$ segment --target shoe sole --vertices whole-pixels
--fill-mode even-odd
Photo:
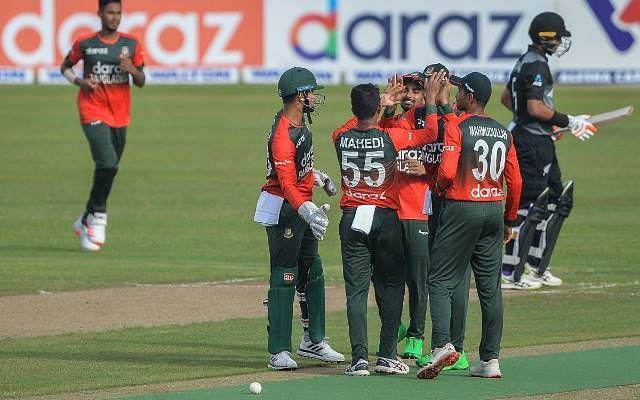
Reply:
[[[453,353],[439,360],[440,361],[432,366],[426,366],[419,370],[417,374],[417,379],[433,379],[437,377],[443,369],[445,367],[454,365],[458,360],[460,355],[456,352]]]
[[[487,375],[477,374],[471,374],[472,377],[486,378],[491,379],[498,379],[502,378],[502,375],[500,374]]]
[[[296,353],[298,355],[306,358],[313,359],[321,361],[328,363],[338,363],[343,362],[345,361],[344,357],[343,357],[339,359],[329,359],[315,353],[306,351],[301,349],[298,349]]]
[[[360,371],[349,372],[345,372],[345,375],[350,376],[369,376],[370,374],[371,373],[367,370],[358,370]]]
[[[395,375],[404,375],[408,374],[409,370],[399,370],[391,368],[375,366],[374,369],[375,372],[380,374]]]
[[[290,371],[295,370],[298,368],[297,366],[293,367],[279,367],[269,364],[268,367],[269,368],[273,370],[280,371]]]

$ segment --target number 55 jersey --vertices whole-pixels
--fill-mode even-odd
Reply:
[[[399,128],[382,128],[377,126],[364,130],[357,129],[357,118],[353,117],[342,126],[334,131],[332,135],[341,172],[342,197],[340,203],[341,208],[354,208],[360,205],[373,205],[384,208],[398,210],[397,175],[398,177],[397,162],[398,151],[410,147],[417,147],[437,141],[437,116],[435,107],[427,110],[424,129],[410,130]]]
[[[517,217],[517,211],[522,185],[516,152],[511,133],[498,122],[487,116],[462,113],[457,120],[449,122],[445,127],[444,149],[438,173],[437,190],[446,192],[446,198],[452,200],[481,202],[500,201],[505,200],[505,178],[507,187],[505,213],[505,222],[514,223]]]

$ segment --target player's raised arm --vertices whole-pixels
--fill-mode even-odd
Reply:
[[[437,192],[442,193],[451,185],[456,175],[458,163],[461,151],[461,133],[460,129],[456,123],[448,123],[445,128],[445,134],[443,144],[443,150],[441,162],[438,171],[436,186]]]

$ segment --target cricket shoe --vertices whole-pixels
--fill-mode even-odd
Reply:
[[[477,365],[470,369],[470,375],[474,377],[491,378],[502,378],[502,374],[499,367],[499,363],[498,359],[492,359],[488,361],[484,361],[480,360]]]
[[[331,347],[326,339],[318,343],[314,343],[311,341],[305,341],[303,337],[296,354],[305,357],[315,359],[326,362],[344,362],[345,358],[343,354],[337,352],[333,349]]]
[[[402,355],[403,359],[418,359],[422,357],[423,343],[423,339],[415,337],[407,337]]]
[[[465,370],[469,369],[469,364],[467,356],[465,351],[463,351],[458,354],[460,354],[459,358],[457,362],[451,366],[444,367],[442,371],[453,370]],[[417,359],[416,360],[416,365],[420,367],[426,366],[430,362],[431,358],[431,353]]]
[[[106,239],[107,213],[96,213],[98,212],[88,214],[86,220],[86,224],[88,228],[88,233],[89,239],[94,243],[103,246]]]
[[[268,368],[276,370],[293,370],[297,369],[298,365],[291,357],[290,352],[286,351],[282,351],[276,354],[271,354],[268,363]]]
[[[375,372],[383,374],[397,374],[404,375],[408,374],[409,370],[409,366],[397,359],[393,359],[381,357],[378,357],[374,369]]]
[[[501,276],[501,285],[502,289],[519,290],[533,290],[538,289],[542,287],[542,283],[531,280],[524,274],[521,277],[519,281],[514,281],[513,272],[510,274],[506,274],[503,272]]]
[[[359,358],[356,362],[349,365],[345,368],[345,375],[352,376],[369,376],[370,374],[368,368],[368,361]]]
[[[83,215],[82,215],[74,222],[73,227],[75,234],[80,238],[80,244],[82,249],[88,251],[99,251],[101,248],[101,246],[91,241],[89,237],[88,230],[89,230],[88,226],[83,223]]]
[[[417,379],[435,379],[445,367],[454,365],[459,359],[460,355],[451,343],[448,343],[442,347],[437,347],[432,350],[430,363],[420,369],[417,373]]]
[[[551,286],[558,286],[562,285],[562,279],[552,275],[550,271],[546,270],[543,274],[539,274],[537,269],[530,265],[525,263],[527,274],[528,280],[541,283],[542,285]]]

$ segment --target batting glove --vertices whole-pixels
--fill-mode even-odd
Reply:
[[[588,121],[589,115],[584,115],[574,116],[568,115],[569,121],[568,127],[573,135],[582,141],[589,139],[597,133],[598,129],[592,123]]]
[[[298,209],[298,213],[309,225],[315,238],[323,241],[329,221],[326,213],[329,209],[329,205],[325,204],[320,208],[310,201],[304,201]]]
[[[331,197],[337,195],[337,189],[334,183],[329,175],[325,171],[317,169],[314,169],[314,184],[317,186],[322,187],[327,195]]]

